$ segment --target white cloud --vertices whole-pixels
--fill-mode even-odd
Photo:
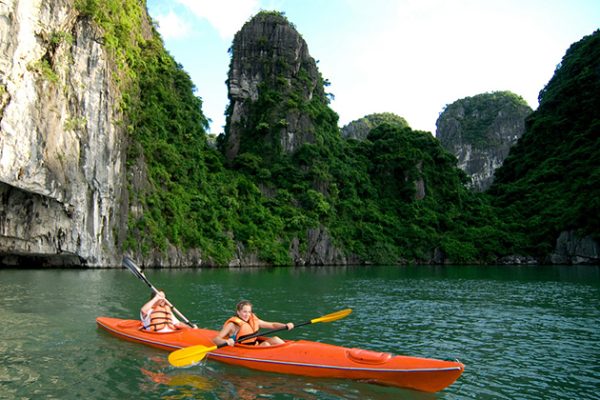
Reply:
[[[187,23],[180,17],[172,11],[170,11],[166,14],[156,16],[155,18],[158,23],[159,27],[159,31],[164,39],[176,38],[184,38],[188,36],[192,31],[191,26]]]
[[[465,1],[448,4],[441,2],[424,3],[418,2],[403,3],[389,18],[382,18],[368,36],[352,38],[351,60],[339,63],[346,69],[352,69],[354,74],[340,74],[335,71],[326,71],[333,81],[336,99],[331,106],[339,113],[341,125],[371,112],[390,111],[404,117],[413,128],[435,132],[435,121],[445,105],[464,97],[497,90],[509,90],[524,97],[532,108],[537,107],[537,94],[550,76],[554,65],[560,58],[560,54],[544,54],[544,34],[529,14],[517,14],[506,10],[498,5]]]
[[[413,128],[434,132],[436,119],[445,106],[461,98],[495,90],[509,90],[524,97],[531,107],[537,108],[537,95],[552,76],[555,67],[569,46],[597,28],[597,9],[582,5],[589,0],[566,2],[535,0],[505,0],[501,2],[485,2],[474,0],[369,0],[186,0],[147,0],[151,10],[163,9],[164,16],[156,18],[164,39],[202,30],[199,24],[210,26],[223,40],[215,40],[214,35],[199,35],[190,42],[172,43],[174,54],[189,70],[205,103],[203,107],[217,129],[224,124],[223,110],[226,106],[226,87],[222,84],[227,73],[228,56],[226,50],[236,32],[260,9],[280,9],[297,26],[309,45],[313,57],[320,60],[319,69],[332,83],[326,90],[336,95],[331,107],[339,113],[341,125],[374,112],[393,112],[405,118]],[[203,51],[196,54],[188,49],[202,47]],[[169,9],[175,10],[179,16],[168,14]]]
[[[223,39],[231,39],[234,35],[251,16],[258,12],[259,8],[259,0],[176,0],[182,5],[186,7],[199,18],[206,19],[218,32]]]

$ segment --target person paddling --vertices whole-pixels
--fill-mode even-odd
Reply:
[[[169,304],[163,291],[159,291],[155,294],[153,293],[150,300],[140,308],[140,318],[143,324],[145,330],[157,332],[173,332],[184,325],[175,316],[170,305]]]
[[[236,340],[255,333],[261,328],[268,329],[277,329],[286,328],[290,330],[294,328],[294,324],[290,322],[286,324],[278,322],[268,322],[262,320],[252,312],[252,303],[246,300],[238,302],[236,309],[236,316],[231,317],[224,323],[223,327],[217,336],[212,341],[217,345],[221,345],[225,344],[232,346],[235,344]],[[241,341],[241,344],[266,346],[282,344],[285,342],[280,338],[276,336],[261,341],[257,338],[252,338],[245,341]]]

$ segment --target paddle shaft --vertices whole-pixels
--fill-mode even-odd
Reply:
[[[294,323],[294,328],[320,322],[329,322],[334,321],[338,319],[343,318],[352,312],[352,309],[345,309],[317,318],[307,321],[299,323]],[[236,343],[257,337],[262,336],[269,335],[281,331],[287,330],[287,325],[286,327],[278,328],[243,336],[236,340]]]
[[[237,339],[236,339],[235,343],[240,343],[243,341],[261,336],[269,335],[281,331],[288,330],[287,325],[286,327],[278,328],[252,334],[243,336]],[[227,343],[222,343],[209,348],[205,350],[208,352],[224,347],[228,345]],[[294,322],[294,328],[310,324],[312,323],[312,320],[296,324]]]
[[[236,344],[246,340],[251,339],[256,337],[269,335],[274,333],[286,330],[288,330],[287,325],[286,327],[278,328],[265,331],[261,332],[257,332],[253,334],[243,336],[236,340]],[[306,325],[311,324],[311,321],[305,321],[307,322],[298,323],[298,324],[294,323],[294,328],[295,328]]]
[[[147,284],[156,295],[159,292],[151,283],[145,276],[142,271],[138,269],[131,259],[125,257],[123,260],[123,264],[136,276],[141,280]],[[189,321],[179,310],[170,303],[168,299],[165,299],[166,302],[179,317],[189,326],[195,329],[197,326]]]

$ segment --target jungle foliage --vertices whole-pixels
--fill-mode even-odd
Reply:
[[[504,220],[515,221],[515,228],[529,239],[524,252],[536,255],[545,255],[553,248],[555,239],[561,231],[573,230],[582,235],[592,235],[596,240],[600,239],[600,40],[600,29],[570,47],[557,68],[553,77],[539,95],[539,108],[526,120],[526,132],[513,149],[501,168],[496,171],[496,181],[489,191]]]
[[[232,165],[226,162],[221,152],[207,145],[207,121],[190,78],[164,49],[161,38],[153,28],[151,36],[143,35],[139,1],[105,0],[101,8],[96,0],[77,0],[81,15],[97,22],[104,29],[104,38],[122,74],[119,81],[129,134],[128,177],[131,209],[126,247],[144,253],[154,250],[166,251],[170,244],[184,249],[198,248],[217,265],[225,265],[242,248],[270,264],[290,264],[289,248],[292,240],[299,239],[301,250],[307,247],[307,231],[312,228],[326,228],[340,248],[366,262],[426,262],[433,259],[438,249],[455,262],[489,262],[517,250],[533,248],[527,236],[533,233],[540,243],[549,243],[552,234],[565,227],[577,226],[588,232],[596,220],[584,218],[598,208],[599,169],[597,95],[582,97],[579,91],[598,93],[598,33],[589,41],[571,48],[556,76],[544,90],[539,112],[530,120],[530,134],[507,162],[492,193],[495,205],[501,210],[502,220],[487,195],[472,193],[465,188],[466,176],[456,166],[456,159],[444,150],[431,134],[385,123],[373,128],[365,141],[341,139],[336,116],[321,96],[310,102],[300,102],[294,91],[278,92],[276,81],[261,88],[261,97],[250,114],[249,139]],[[281,122],[276,107],[295,107],[312,116],[318,139],[289,154],[282,153],[275,142],[257,142]],[[596,167],[591,173],[584,157],[589,156],[592,148]],[[568,201],[575,204],[565,216],[563,207]],[[582,100],[597,97],[582,110]],[[576,196],[583,191],[590,194],[581,199]]]
[[[491,146],[501,144],[500,136],[491,131],[490,128],[500,115],[509,113],[513,115],[524,115],[528,114],[532,111],[523,98],[516,94],[509,91],[497,91],[493,92],[484,93],[458,100],[449,105],[447,105],[441,115],[447,115],[460,120],[460,134],[463,141],[470,144],[476,148],[488,148]],[[440,124],[442,117],[437,120],[437,124]]]
[[[341,132],[343,137],[361,140],[366,138],[369,132],[376,127],[385,123],[402,127],[409,127],[408,123],[404,118],[388,112],[376,113],[367,115],[357,120],[351,122],[342,128]]]

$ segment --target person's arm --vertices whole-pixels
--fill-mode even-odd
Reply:
[[[142,323],[144,329],[148,329],[151,323],[151,319],[152,309],[151,309],[145,314],[143,314],[140,310],[140,319]]]
[[[223,327],[216,337],[214,337],[212,341],[217,345],[221,345],[226,344],[230,346],[234,346],[235,342],[231,337],[235,330],[235,326],[231,321]]]
[[[294,328],[294,324],[291,322],[286,323],[276,322],[272,322],[264,321],[259,319],[259,327],[265,329],[282,329],[287,328],[287,330],[290,330]]]
[[[172,318],[172,324],[178,328],[188,327],[187,326],[187,325],[179,320],[176,316],[171,307],[169,307],[171,314]],[[198,327],[194,324],[193,328],[197,328]]]

